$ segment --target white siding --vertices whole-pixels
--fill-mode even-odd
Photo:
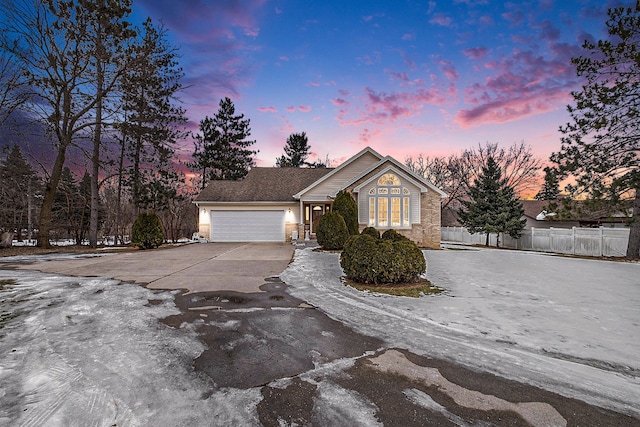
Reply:
[[[267,241],[272,242],[281,242],[285,241],[285,211],[281,210],[211,210],[211,241],[216,242],[263,242]]]
[[[306,193],[302,194],[302,200],[325,201],[328,195],[336,193],[346,183],[358,175],[362,172],[380,161],[380,159],[370,153],[366,153],[341,170],[336,172],[335,174],[311,189]]]

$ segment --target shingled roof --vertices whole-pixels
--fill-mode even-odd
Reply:
[[[266,202],[270,201],[281,202],[290,202],[294,201],[293,195],[304,189],[333,170],[332,168],[275,168],[255,167],[250,170],[244,179],[238,181],[218,180],[210,181],[194,201],[199,202]]]

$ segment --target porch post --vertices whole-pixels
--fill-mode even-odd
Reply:
[[[303,239],[304,237],[304,203],[302,199],[300,199],[299,206],[299,218],[298,229],[299,239]]]

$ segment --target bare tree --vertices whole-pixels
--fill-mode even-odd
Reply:
[[[483,145],[479,144],[477,149],[475,148],[465,150],[462,155],[462,161],[464,162],[469,173],[468,180],[469,185],[478,177],[482,170],[483,165],[487,163],[489,157],[492,157],[501,169],[503,179],[506,181],[506,185],[514,189],[517,195],[523,196],[538,188],[540,181],[539,172],[542,167],[542,161],[534,156],[531,150],[531,146],[526,144],[523,141],[519,143],[514,143],[506,149],[499,147],[498,143],[490,143],[488,142]]]
[[[83,140],[88,140],[98,124],[94,113],[104,96],[113,88],[116,80],[104,81],[96,87],[95,53],[96,49],[94,34],[96,19],[100,19],[93,8],[97,3],[84,0],[1,0],[0,11],[3,17],[0,30],[4,37],[0,40],[2,51],[16,67],[22,71],[21,75],[29,85],[28,96],[29,102],[22,105],[25,112],[45,126],[56,154],[53,165],[48,175],[41,209],[38,246],[48,247],[54,197],[66,159],[67,151]]]
[[[405,165],[418,174],[425,178],[437,187],[441,189],[447,194],[447,198],[442,201],[442,207],[443,209],[464,199],[467,191],[469,179],[469,172],[466,164],[459,155],[454,154],[447,157],[442,156],[438,157],[434,157],[424,156],[422,153],[417,156],[415,160],[410,156],[405,159]]]
[[[411,155],[405,159],[405,165],[416,173],[424,177],[436,186],[443,190],[448,196],[442,203],[442,208],[451,207],[459,207],[461,202],[469,199],[470,187],[479,176],[484,166],[491,156],[500,168],[502,177],[506,185],[514,189],[516,194],[522,196],[539,187],[539,179],[538,174],[543,162],[531,153],[531,147],[522,142],[513,144],[506,149],[501,147],[496,143],[479,144],[477,148],[466,149],[460,154],[453,154],[448,157],[441,156],[431,157],[420,154],[414,159]]]

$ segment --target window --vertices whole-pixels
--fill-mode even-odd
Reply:
[[[375,206],[376,202],[376,198],[374,197],[370,197],[369,200],[369,226],[375,227],[376,223]]]
[[[394,227],[399,227],[401,224],[401,219],[400,200],[402,200],[398,197],[395,197],[391,198],[391,226]]]
[[[397,177],[397,176],[391,173],[388,173],[381,176],[378,181],[378,186],[398,186],[400,185],[400,181]]]
[[[386,173],[377,180],[377,187],[370,188],[368,192],[369,200],[369,211],[368,222],[369,226],[382,228],[397,227],[410,227],[410,208],[411,204],[410,200],[411,192],[407,187],[403,187],[399,178],[394,173]]]
[[[386,197],[378,198],[378,226],[383,227],[388,227],[388,203],[389,199]]]

